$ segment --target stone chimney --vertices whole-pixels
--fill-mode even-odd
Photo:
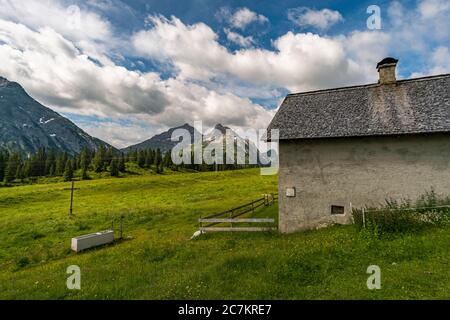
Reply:
[[[397,59],[391,57],[387,57],[381,61],[377,64],[377,69],[379,73],[379,79],[378,83],[381,85],[386,84],[391,84],[396,82],[396,68],[398,61]]]

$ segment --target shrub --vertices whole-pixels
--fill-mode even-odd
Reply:
[[[401,202],[387,198],[385,207],[377,208],[373,208],[367,207],[363,209],[354,209],[352,212],[355,224],[364,236],[369,237],[378,237],[389,234],[412,232],[418,232],[429,226],[437,226],[450,223],[450,207],[444,207],[450,203],[450,197],[439,198],[433,190],[423,195],[414,203],[409,200],[404,200]]]
[[[421,230],[425,225],[421,218],[419,213],[406,209],[394,209],[384,208],[376,210],[377,209],[365,209],[364,216],[365,223],[363,220],[363,214],[362,210],[354,210],[353,213],[354,219],[356,224],[359,229],[364,229],[376,237],[389,233],[403,233],[409,231],[415,232]]]

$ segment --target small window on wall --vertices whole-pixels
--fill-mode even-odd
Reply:
[[[344,206],[340,206],[332,205],[331,208],[331,214],[334,215],[345,214],[345,208]]]

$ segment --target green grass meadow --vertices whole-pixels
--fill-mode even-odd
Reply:
[[[275,233],[232,233],[208,234],[194,240],[189,239],[198,228],[197,218],[232,208],[262,197],[262,194],[277,192],[277,176],[260,176],[258,169],[201,173],[166,173],[162,175],[148,174],[77,182],[74,198],[74,217],[68,218],[70,183],[54,182],[0,189],[0,299],[450,299],[450,227],[432,227],[420,232],[379,239],[363,238],[354,226],[337,226],[325,229],[285,235]],[[124,234],[127,238],[112,245],[76,254],[70,251],[70,241],[72,237],[108,229],[114,220],[117,231],[120,215],[124,215]],[[381,269],[382,290],[368,290],[366,284],[368,276],[366,272],[368,265],[378,265]],[[81,290],[67,290],[67,266],[78,265],[81,269]],[[277,217],[277,205],[259,210],[255,215],[259,217]]]

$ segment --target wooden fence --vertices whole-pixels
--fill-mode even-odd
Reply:
[[[278,199],[278,194],[266,194],[264,197],[238,207],[225,211],[205,217],[200,217],[199,221],[200,225],[200,232],[250,232],[273,231],[277,229],[273,226],[255,227],[235,227],[236,224],[244,223],[253,224],[275,224],[275,219],[267,218],[246,218],[236,219],[244,214],[255,213],[255,211],[261,207],[273,205]],[[223,226],[218,228],[217,225],[224,223],[230,225],[227,227]]]

